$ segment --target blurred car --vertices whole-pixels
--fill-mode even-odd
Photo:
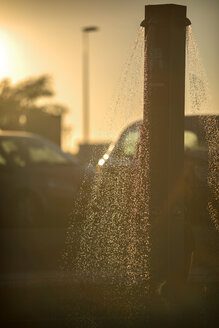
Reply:
[[[103,156],[99,161],[97,167],[97,171],[100,171],[102,167],[117,165],[115,166],[119,166],[123,164],[127,165],[133,163],[133,162],[137,149],[138,142],[140,134],[140,129],[143,121],[137,121],[128,126],[120,135],[116,142],[111,144],[106,152]],[[202,156],[206,157],[207,146],[205,138],[205,133],[202,125],[200,122],[200,116],[185,116],[185,120],[184,124],[185,128],[184,133],[184,144],[185,154],[187,154],[195,151],[196,156],[202,154]],[[219,115],[209,115],[208,118],[212,119],[216,118],[218,124],[219,119]]]
[[[184,184],[186,229],[185,233],[189,239],[185,247],[190,247],[189,256],[191,259],[192,252],[195,248],[194,262],[190,276],[191,280],[195,280],[202,279],[205,275],[207,280],[218,280],[219,274],[218,253],[219,255],[219,235],[211,219],[207,209],[209,200],[211,200],[212,194],[208,187],[208,183],[207,179],[208,173],[208,148],[204,130],[199,116],[186,116],[184,123]],[[105,188],[109,180],[106,180],[119,176],[124,170],[124,173],[136,166],[137,157],[135,156],[137,152],[142,121],[137,121],[126,128],[121,134],[116,142],[110,146],[107,151],[99,161],[96,170],[97,174],[101,176],[99,188]],[[216,120],[218,125],[219,115],[209,115],[207,120]]]
[[[77,197],[86,170],[86,166],[81,164],[71,155],[63,152],[60,148],[51,142],[41,137],[29,133],[0,131],[0,182],[1,186],[0,193],[0,203],[1,227],[50,226],[59,226],[64,224],[67,214],[74,209],[74,201]]]

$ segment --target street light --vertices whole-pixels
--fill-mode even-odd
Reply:
[[[90,26],[82,28],[83,35],[82,33],[83,39],[83,94],[82,98],[83,114],[83,143],[85,144],[89,142],[89,121],[90,117],[89,116],[89,38],[88,34],[91,32],[94,32],[99,30],[99,28],[95,26]]]

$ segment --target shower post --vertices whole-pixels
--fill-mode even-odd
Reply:
[[[152,250],[151,255],[151,267],[152,285],[160,282],[165,278],[169,283],[168,285],[176,286],[183,279],[184,265],[184,205],[183,182],[184,156],[184,109],[185,87],[185,56],[186,26],[189,22],[186,18],[186,6],[169,4],[167,5],[151,5],[145,6],[145,19],[141,24],[145,29],[145,63],[144,120],[149,119],[150,139],[150,182],[151,194],[150,205],[151,239]]]

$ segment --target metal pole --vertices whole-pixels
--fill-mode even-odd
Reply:
[[[89,142],[89,37],[88,33],[84,31],[83,34],[83,97],[83,143],[85,144]]]
[[[184,104],[185,82],[185,51],[186,29],[186,6],[171,5],[150,5],[145,7],[145,20],[142,24],[145,28],[145,40],[147,44],[145,49],[145,70],[147,77],[144,104],[144,119],[149,119],[150,139],[150,182],[151,186],[150,215],[152,230],[151,240],[152,248],[151,260],[152,278],[156,284],[166,279],[172,286],[183,279],[184,263],[184,205],[183,182],[184,152]]]
[[[89,143],[90,131],[90,111],[89,104],[90,106],[89,99],[89,36],[89,32],[99,31],[98,30],[99,28],[95,26],[88,26],[90,27],[85,27],[82,29],[83,35],[82,33],[83,39],[83,90],[82,103],[83,111],[82,109],[83,115],[83,141],[84,145]]]

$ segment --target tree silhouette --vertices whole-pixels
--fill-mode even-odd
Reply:
[[[52,85],[52,80],[51,76],[45,74],[37,77],[31,77],[17,83],[13,85],[9,79],[5,78],[0,83],[0,128],[5,129],[21,129],[20,123],[21,123],[20,119],[21,115],[30,116],[33,112],[49,113],[55,115],[62,115],[67,111],[67,107],[62,104],[60,104],[49,102],[45,102],[43,101],[52,98],[55,94]]]
[[[32,77],[26,80],[20,82],[11,90],[12,92],[12,97],[13,97],[22,104],[33,105],[33,103],[42,98],[46,98],[54,96],[54,91],[52,90],[51,81],[51,77],[47,75],[42,75],[44,76],[36,77]]]

